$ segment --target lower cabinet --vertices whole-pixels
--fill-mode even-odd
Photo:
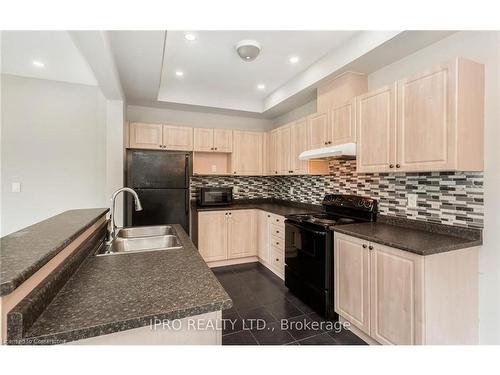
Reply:
[[[201,255],[206,262],[213,265],[221,265],[221,262],[235,260],[257,256],[260,262],[280,277],[284,279],[284,217],[260,210],[250,209],[246,210],[206,211],[198,212],[198,249]]]
[[[335,289],[335,310],[339,315],[372,339],[382,344],[412,345],[417,344],[476,344],[478,339],[478,248],[472,248],[425,256],[370,242],[351,236],[335,233],[334,257]]]
[[[210,211],[198,213],[198,249],[201,255],[206,262],[222,261],[231,259],[254,256],[257,256],[257,210],[232,210],[230,211]]]

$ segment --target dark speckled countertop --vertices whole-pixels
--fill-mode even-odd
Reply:
[[[149,325],[152,318],[165,319],[178,319],[186,317],[229,308],[232,306],[232,301],[215,276],[203,260],[187,235],[179,225],[173,225],[183,245],[183,249],[164,251],[156,251],[95,257],[90,255],[57,295],[24,336],[24,339],[45,342],[65,342],[97,336]]]
[[[108,208],[96,208],[94,209],[82,209],[66,211],[60,214],[3,237],[0,240],[0,297],[10,293],[42,267],[70,243],[108,212]]]
[[[246,200],[235,200],[233,204],[225,206],[200,206],[193,202],[195,208],[198,212],[207,211],[236,210],[245,209],[258,209],[275,214],[283,216],[294,214],[317,212],[322,211],[322,206],[274,199],[250,199]]]
[[[413,220],[395,219],[381,217],[378,223],[364,223],[352,224],[330,227],[336,232],[345,234],[360,238],[369,241],[396,248],[420,255],[430,255],[482,245],[482,234],[480,230],[476,230],[464,228],[459,228],[446,225],[420,223]]]

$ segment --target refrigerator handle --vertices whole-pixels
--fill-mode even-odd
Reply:
[[[185,185],[188,189],[189,187],[189,170],[190,172],[189,163],[190,163],[189,154],[185,154]]]

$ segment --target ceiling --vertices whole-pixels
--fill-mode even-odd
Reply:
[[[78,49],[74,44],[68,32],[64,31],[2,31],[2,58],[1,69],[2,73],[35,78],[90,85],[98,85],[92,71]],[[43,64],[43,67],[34,65],[34,61]]]
[[[185,40],[185,31],[167,31],[163,59],[161,79],[158,95],[158,101],[260,113],[264,111],[264,100],[268,95],[314,63],[330,51],[338,47],[359,32],[353,31],[243,31],[196,31],[190,32],[197,37],[194,41]],[[234,47],[240,40],[252,39],[258,41],[263,48],[257,59],[251,62],[245,62],[237,54]],[[299,61],[293,64],[288,60],[293,56],[299,57]],[[182,77],[175,75],[179,70],[183,73]],[[259,84],[265,85],[263,89],[257,88]]]

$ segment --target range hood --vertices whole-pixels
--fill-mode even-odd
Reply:
[[[299,156],[299,160],[310,160],[319,159],[336,158],[351,159],[355,159],[356,155],[356,143],[346,143],[343,144],[310,150],[302,152]]]

